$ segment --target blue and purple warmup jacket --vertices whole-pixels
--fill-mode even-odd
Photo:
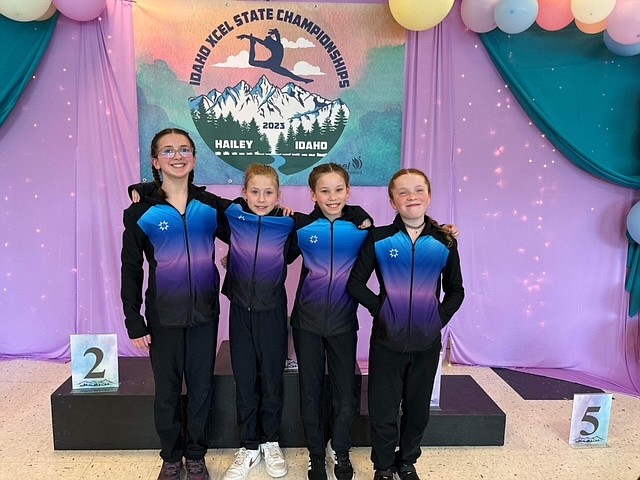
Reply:
[[[464,291],[456,240],[449,246],[446,236],[431,221],[429,217],[425,217],[426,226],[414,244],[407,233],[401,218],[398,214],[392,224],[372,229],[351,274],[348,284],[349,291],[356,300],[367,308],[373,317],[372,340],[392,350],[400,352],[414,352],[428,349],[436,342],[440,342],[440,331],[449,321],[462,304]],[[381,292],[377,295],[367,287],[367,282],[375,269]],[[440,289],[445,293],[440,302]]]
[[[310,215],[295,214],[296,232],[290,253],[290,262],[301,252],[303,259],[303,264],[295,302],[291,317],[291,326],[322,336],[335,335],[357,330],[358,324],[356,313],[357,304],[347,291],[346,284],[361,247],[366,239],[368,232],[357,227],[371,217],[359,206],[345,206],[341,217],[332,222],[325,217],[317,204]]]
[[[234,303],[242,306],[249,310],[264,311],[273,309],[286,303],[285,283],[287,266],[286,254],[294,225],[293,217],[282,216],[281,209],[276,209],[268,215],[260,216],[252,212],[244,199],[238,199],[225,211],[230,233],[229,250],[226,276],[221,291]]]
[[[215,235],[226,235],[223,214],[230,202],[206,191],[204,187],[190,186],[187,206],[184,216],[155,192],[145,196],[141,202],[133,204],[124,211],[124,225],[121,276],[121,294],[128,336],[133,339],[147,335],[149,331],[141,314],[143,281],[143,254],[149,263],[148,286],[145,295],[145,316],[148,324],[175,327],[183,327],[219,320],[219,273],[215,265]]]

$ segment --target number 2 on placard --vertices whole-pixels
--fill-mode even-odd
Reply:
[[[599,412],[601,408],[600,406],[591,406],[586,409],[581,421],[589,423],[593,425],[593,431],[589,432],[586,430],[581,430],[580,434],[584,436],[589,436],[594,434],[598,429],[600,424],[598,418],[589,414]]]
[[[92,347],[85,350],[84,357],[88,354],[93,354],[95,357],[95,362],[93,366],[85,376],[84,378],[88,379],[103,378],[105,377],[105,370],[99,371],[95,371],[98,367],[102,361],[104,357],[104,352],[100,348],[96,347]]]

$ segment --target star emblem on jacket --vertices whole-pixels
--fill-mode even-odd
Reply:
[[[318,241],[318,237],[315,235],[311,235],[309,238],[309,242],[313,244],[317,243]]]
[[[160,229],[160,230],[164,231],[168,230],[169,226],[169,223],[166,221],[161,221],[158,225]]]
[[[398,249],[394,248],[393,248],[389,250],[389,254],[391,258],[395,258],[398,257],[399,253]]]

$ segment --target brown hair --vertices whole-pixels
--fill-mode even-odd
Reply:
[[[420,170],[415,168],[406,168],[400,170],[393,175],[388,185],[388,194],[390,199],[393,199],[393,194],[392,190],[396,179],[403,175],[410,174],[418,175],[423,177],[428,189],[428,193],[431,197],[432,190],[430,181],[426,174]]]
[[[150,150],[152,159],[157,157],[158,153],[158,145],[162,137],[169,134],[178,134],[186,137],[193,151],[193,156],[196,156],[196,149],[195,144],[188,133],[182,129],[174,128],[166,128],[155,134],[152,140]],[[161,197],[166,198],[166,194],[162,189],[162,178],[160,174],[160,170],[155,168],[152,163],[151,167],[155,184]],[[189,173],[188,182],[193,184],[194,176],[194,169]]]
[[[278,191],[280,190],[279,176],[276,170],[271,166],[266,164],[256,163],[251,163],[247,168],[245,172],[244,179],[244,189],[246,190],[248,183],[253,177],[258,176],[263,176],[270,177],[274,182]]]
[[[393,188],[396,180],[403,175],[417,175],[422,177],[427,185],[428,193],[431,197],[432,191],[431,182],[424,172],[415,168],[406,168],[400,170],[393,175],[388,185],[388,194],[390,199],[393,200]],[[430,217],[428,217],[431,224],[439,230],[445,237],[447,241],[447,246],[453,246],[453,238],[449,231],[443,228],[434,220]]]
[[[349,174],[346,169],[339,165],[332,162],[319,165],[314,168],[309,175],[308,182],[309,186],[314,192],[319,178],[323,175],[334,172],[342,176],[345,182],[346,187],[350,187],[349,180],[350,182]]]

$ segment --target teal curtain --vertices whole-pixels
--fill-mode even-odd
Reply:
[[[0,128],[6,120],[17,103],[22,93],[35,72],[45,52],[54,32],[59,14],[57,12],[51,19],[41,22],[17,22],[0,15],[0,77]]]
[[[573,25],[557,32],[547,32],[535,26],[520,34],[510,35],[496,29],[480,36],[482,41],[492,60],[513,94],[537,126],[568,160],[599,178],[630,188],[640,188],[640,56],[622,57],[611,53],[603,43],[602,34],[586,35]],[[626,289],[630,294],[629,315],[634,316],[640,309],[640,246],[629,236]]]
[[[640,56],[624,57],[611,53],[603,43],[602,34],[588,35],[572,26],[557,32],[549,32],[534,26],[518,35],[509,35],[497,29],[480,36],[492,60],[507,83],[511,91],[537,126],[559,150],[573,163],[598,177],[629,188],[640,188]]]

